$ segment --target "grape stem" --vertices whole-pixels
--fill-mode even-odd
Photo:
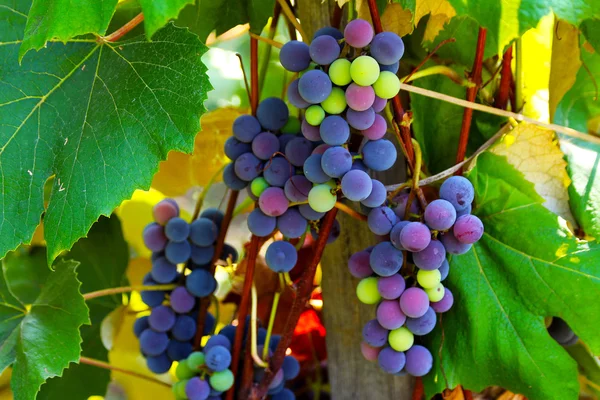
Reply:
[[[135,16],[135,17],[120,28],[115,31],[109,35],[105,36],[99,38],[100,41],[107,42],[115,42],[132,30],[144,20],[144,16],[142,12]]]
[[[258,63],[258,42],[256,38],[250,37],[250,55],[251,77],[250,79],[251,87],[250,95],[252,115],[256,116],[259,100],[259,86]]]
[[[416,377],[415,379],[415,383],[411,399],[414,400],[421,400],[424,396],[424,388],[423,384],[422,379],[421,377]]]
[[[298,20],[296,18],[292,9],[285,0],[277,0],[281,7],[284,14],[290,23],[292,23],[295,28],[300,34],[303,40],[308,44],[310,44],[310,38],[307,36]]]
[[[151,286],[135,285],[123,287],[119,287],[104,289],[92,292],[86,293],[82,295],[83,299],[86,301],[96,298],[116,294],[126,293],[134,291],[166,291],[175,289],[178,286],[175,284],[167,284],[163,285],[155,285]]]
[[[279,42],[267,37],[263,37],[250,32],[250,37],[263,42],[269,45],[269,47],[275,47],[280,49],[283,47],[283,43]]]
[[[252,282],[251,293],[251,341],[252,345],[251,350],[251,355],[254,362],[257,366],[264,368],[268,367],[268,363],[262,360],[258,354],[257,335],[257,308],[258,298],[256,286]],[[265,342],[264,347],[268,349],[268,342]]]
[[[243,64],[243,60],[242,57],[240,53],[236,53],[236,57],[239,59],[241,71],[242,71],[245,87],[247,94],[249,102],[250,103],[252,102],[252,98],[249,84],[246,72]]]
[[[345,204],[340,202],[336,202],[335,204],[335,208],[345,213],[353,218],[357,220],[363,221],[367,221],[367,216],[361,214],[357,212]]]
[[[389,192],[388,199],[390,202],[402,191],[408,187],[413,185],[412,183],[412,179],[410,179],[405,182],[401,184],[395,185],[395,188]],[[386,189],[387,191],[387,186]]]
[[[279,301],[280,297],[286,286],[285,281],[284,274],[279,272],[278,277],[279,277],[280,289],[274,293],[273,301],[272,305],[266,334],[265,343],[263,349],[262,359],[267,360],[269,353],[269,346],[276,315]]]
[[[401,79],[403,83],[407,83],[427,76],[436,75],[442,75],[446,76],[458,84],[466,87],[470,87],[474,85],[473,83],[468,80],[463,78],[453,69],[447,66],[441,65],[437,65],[422,70],[417,72],[413,72],[405,77]]]
[[[85,364],[93,366],[100,368],[114,371],[129,375],[135,377],[146,380],[150,382],[162,385],[170,388],[172,386],[170,384],[162,381],[151,376],[149,376],[133,371],[121,368],[102,361],[82,356],[81,356],[79,360],[81,364]]]
[[[192,221],[196,220],[198,217],[202,208],[204,199],[205,199],[206,195],[214,183],[217,178],[222,172],[227,164],[222,165],[211,177],[208,182],[202,190],[197,200],[192,218]]]
[[[502,109],[506,109],[508,104],[509,95],[512,78],[511,64],[512,58],[512,46],[507,49],[503,56],[499,87],[498,92],[495,103],[495,107]]]
[[[444,45],[448,43],[455,42],[455,38],[450,38],[442,41],[417,65],[409,75],[402,79],[403,83],[405,83],[409,82],[413,74],[417,73],[422,66]]]
[[[246,211],[254,202],[254,200],[250,197],[248,197],[242,201],[234,210],[233,213],[233,217],[235,217],[240,214]]]
[[[419,143],[415,139],[411,139],[415,153],[415,167],[413,173],[412,190],[416,195],[420,203],[423,210],[427,207],[427,202],[421,189],[419,185],[419,179],[421,171],[422,163],[422,154],[421,149]],[[407,202],[407,208],[406,213],[411,208]]]
[[[266,75],[270,61],[271,55],[271,46],[264,46],[263,51],[260,58],[261,62],[260,67],[260,72],[259,76],[261,80],[262,84],[264,84]],[[275,36],[277,30],[277,26],[281,12],[281,7],[279,3],[275,3],[273,14],[271,21],[268,28],[268,39],[273,40]],[[259,89],[262,93],[263,86],[261,84]]]

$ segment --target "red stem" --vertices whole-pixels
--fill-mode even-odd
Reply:
[[[129,32],[143,21],[144,17],[143,13],[140,13],[131,20],[111,34],[103,38],[104,41],[111,42],[115,42],[123,36]]]
[[[256,111],[258,106],[259,98],[258,66],[258,40],[251,37],[250,40],[250,47],[251,69],[251,104],[252,114],[256,116]]]
[[[463,388],[463,393],[465,400],[473,400],[473,396],[471,391]]]
[[[234,340],[232,354],[231,370],[234,377],[238,377],[239,364],[245,330],[246,318],[250,302],[250,296],[256,263],[256,259],[258,255],[260,238],[254,235],[252,235],[248,252],[246,269],[242,294],[237,317],[238,323]],[[235,393],[235,385],[226,393],[226,400],[233,400]],[[247,342],[251,341],[248,337]]]
[[[281,367],[292,338],[295,326],[297,325],[300,315],[305,308],[313,289],[314,277],[332,227],[338,210],[334,207],[324,218],[321,225],[318,238],[314,245],[314,252],[311,261],[308,265],[299,281],[297,292],[297,296],[289,312],[283,332],[282,337],[273,355],[270,360],[270,364],[262,380],[258,386],[254,388],[250,397],[252,399],[262,399],[265,395],[272,380],[277,372]]]
[[[508,102],[511,83],[512,77],[511,62],[512,58],[512,46],[507,49],[507,50],[504,54],[502,63],[500,84],[497,97],[496,96],[495,107],[502,109],[506,109]]]
[[[211,274],[214,275],[216,264],[219,259],[224,246],[225,238],[228,228],[232,219],[239,192],[237,191],[231,191],[226,210],[223,220],[222,220],[217,241],[215,245],[215,252],[211,264]],[[200,299],[199,311],[197,321],[197,329],[194,341],[194,347],[197,351],[201,345],[201,341],[203,334],[206,315],[211,302],[210,296],[207,296]]]
[[[339,7],[337,2],[336,1],[333,7],[334,7],[333,14],[330,21],[331,25],[332,26],[338,28],[340,27],[341,22],[343,14],[343,6]]]
[[[415,382],[415,384],[412,395],[412,400],[422,400],[422,399],[424,395],[424,386],[421,377],[416,377]]]
[[[470,75],[470,81],[476,84],[472,87],[467,88],[466,95],[466,100],[470,102],[474,102],[479,88],[481,84],[481,79],[483,59],[487,30],[484,28],[479,28],[477,44],[474,63],[472,71]],[[469,108],[465,108],[462,123],[456,160],[456,163],[463,161],[466,154],[467,145],[468,141],[470,128],[472,120],[473,110]],[[457,175],[462,175],[463,167],[456,172]]]
[[[408,125],[409,121],[405,121],[404,115],[404,111],[399,94],[392,99],[392,106],[394,113],[394,118],[400,128],[400,136],[398,139],[403,142],[407,157],[407,162],[412,170],[414,167],[414,151],[411,139],[410,125]],[[376,0],[368,0],[368,4],[371,16],[376,33],[381,33],[383,29],[376,2]]]

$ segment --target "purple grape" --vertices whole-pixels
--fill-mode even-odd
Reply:
[[[233,126],[233,133],[236,138],[241,142],[246,143],[251,143],[255,136],[261,132],[262,128],[260,122],[254,116],[248,115],[243,115],[235,119]]]
[[[236,159],[234,165],[235,175],[240,179],[248,182],[258,177],[263,167],[263,163],[254,154],[250,153],[245,153]],[[278,147],[278,140],[277,145]]]
[[[298,207],[299,212],[308,220],[311,221],[316,221],[321,219],[321,218],[326,214],[322,212],[318,212],[312,209],[309,204],[303,204]]]
[[[214,222],[207,218],[202,217],[197,219],[191,223],[190,235],[190,239],[195,245],[204,247],[209,246],[215,243],[218,237],[219,228]]]
[[[230,189],[239,191],[246,187],[248,183],[237,176],[235,172],[234,163],[230,163],[224,168],[223,173],[223,181]],[[244,153],[247,154],[252,154],[250,153]]]
[[[294,392],[287,388],[283,388],[280,392],[276,393],[271,396],[271,400],[295,400],[296,398]]]
[[[399,61],[402,57],[404,53],[404,44],[401,38],[396,34],[392,32],[381,32],[374,37],[370,47],[371,56],[376,59],[377,62],[383,65],[391,65]]]
[[[295,175],[290,178],[284,185],[284,192],[286,196],[290,202],[303,202],[307,201],[309,192],[312,187],[312,183],[303,175]],[[319,167],[320,165],[320,159],[319,161]]]
[[[287,181],[291,178],[294,172],[294,168],[290,164],[286,158],[277,156],[271,160],[266,162],[263,174],[264,179],[272,186],[279,187],[283,187]]]
[[[268,130],[275,131],[280,130],[287,122],[289,118],[289,110],[284,101],[276,97],[269,97],[260,102],[256,111],[257,118],[263,128]]]
[[[314,126],[310,125],[305,119],[302,122],[301,127],[301,131],[304,137],[309,140],[314,142],[318,142],[321,141],[319,126]]]
[[[406,358],[404,353],[393,350],[391,347],[386,347],[379,352],[378,357],[378,364],[381,368],[383,370],[388,373],[393,374],[400,372],[404,367],[406,362]]]
[[[400,241],[400,236],[403,229],[406,226],[411,222],[407,221],[400,221],[395,224],[390,233],[390,240],[395,247],[400,250],[406,250],[402,245]]]
[[[323,143],[314,148],[312,155],[317,154],[321,155],[324,154],[325,151],[334,146],[329,145],[325,143]]]
[[[322,122],[319,130],[320,136],[324,142],[333,146],[340,145],[344,144],[349,139],[350,135],[350,128],[347,122],[341,117],[336,115],[332,115],[325,118]]]
[[[456,210],[450,202],[442,199],[437,199],[427,205],[425,209],[424,216],[425,223],[432,229],[442,231],[450,229],[456,220]]]
[[[157,307],[152,310],[148,321],[150,326],[154,331],[159,332],[166,332],[170,330],[175,324],[176,318],[174,311],[170,307],[161,305]]]
[[[209,263],[213,258],[215,249],[213,245],[207,246],[203,246],[191,245],[191,255],[190,257],[193,263],[197,265],[204,265]]]
[[[323,102],[331,94],[332,88],[332,83],[328,75],[322,71],[318,70],[312,70],[305,73],[299,80],[298,90],[302,98],[307,102],[313,104],[317,104]]]
[[[393,226],[398,222],[397,217],[394,213],[389,207],[385,206],[381,206],[373,209],[369,214],[368,219],[368,227],[374,234],[379,235],[387,235],[391,231]]]
[[[457,219],[454,225],[453,232],[456,239],[460,242],[464,244],[472,244],[478,241],[482,236],[484,231],[484,227],[482,222],[477,216],[471,215],[463,215]]]
[[[397,300],[406,288],[406,283],[403,277],[399,274],[395,274],[388,277],[383,277],[378,280],[378,290],[383,299],[390,300]]]
[[[231,362],[231,355],[230,350],[223,346],[217,345],[210,348],[205,354],[205,361],[207,366],[210,370],[218,372],[226,369],[230,366]]]
[[[308,140],[302,137],[297,137],[290,141],[287,145],[285,150],[285,154],[288,161],[293,165],[297,167],[302,167],[306,159],[311,155],[313,148],[313,144]]]
[[[247,153],[251,151],[251,146],[247,143],[243,143],[233,136],[230,136],[226,141],[224,145],[224,151],[226,156],[234,162],[241,154]]]
[[[165,297],[165,291],[145,290],[147,291],[141,291],[140,294],[143,302],[150,307],[156,307],[160,305],[164,301]],[[150,272],[143,278],[143,286],[156,286],[157,284],[151,277]]]
[[[176,217],[169,220],[165,226],[165,236],[171,241],[176,242],[180,242],[184,241],[188,238],[190,231],[190,227],[188,223],[183,219],[179,217]]]
[[[374,247],[370,255],[370,264],[374,272],[380,276],[385,277],[391,276],[399,272],[403,263],[403,255],[401,251],[397,249],[389,242],[381,242]]]
[[[463,210],[473,202],[474,196],[474,190],[473,186],[469,180],[461,176],[453,176],[444,181],[442,185],[441,185],[439,194],[441,198],[450,202],[454,206],[457,211]]]
[[[144,317],[137,318],[134,323],[133,328],[134,333],[137,338],[139,338],[142,332],[150,327],[148,321],[148,316],[142,316]]]
[[[164,227],[156,223],[152,223],[147,225],[144,229],[143,234],[143,239],[145,246],[149,249],[154,252],[158,252],[164,250],[168,240],[164,233]]]
[[[375,113],[372,107],[370,107],[363,111],[356,111],[350,108],[346,112],[346,118],[349,125],[354,128],[358,130],[365,130],[369,128],[374,124],[375,118]]]
[[[173,199],[167,198],[157,203],[153,208],[153,216],[155,221],[160,224],[164,225],[171,219],[179,216],[179,208],[177,204]]]
[[[407,204],[409,197],[409,193],[405,192],[402,192],[392,200],[396,205],[394,208],[395,213],[399,218],[404,219]],[[409,210],[409,213],[414,214],[420,214],[421,209],[420,208],[418,200],[414,197]]]
[[[147,329],[142,332],[139,337],[140,345],[142,353],[148,356],[157,356],[163,353],[167,348],[169,341],[168,335],[162,332],[157,332],[151,329]]]
[[[352,201],[360,201],[366,199],[371,194],[372,188],[372,180],[368,174],[359,170],[351,170],[344,175],[341,181],[341,189],[345,197]],[[394,213],[390,210],[392,214]]]
[[[171,368],[172,362],[170,358],[169,358],[166,353],[155,356],[149,356],[146,358],[146,362],[148,369],[152,372],[156,374],[161,374],[165,373]]]
[[[399,304],[401,309],[406,316],[410,318],[418,318],[424,315],[427,311],[429,307],[429,299],[425,291],[419,288],[412,287],[405,290],[401,295]]]
[[[363,250],[353,254],[348,261],[348,268],[352,276],[356,278],[362,279],[371,276],[373,273],[369,260],[370,256],[369,252]],[[389,278],[381,278],[384,279],[391,279]]]
[[[379,97],[377,96],[376,95],[372,106],[375,112],[378,113],[382,112],[387,104],[387,100]]]
[[[372,188],[371,192],[367,198],[362,200],[361,203],[366,206],[373,208],[378,207],[384,204],[387,195],[387,191],[384,185],[378,180],[372,178]]]
[[[188,291],[192,294],[197,297],[204,297],[208,296],[214,292],[217,287],[217,283],[213,275],[208,270],[202,269],[194,269],[186,278],[186,287]]]
[[[177,267],[175,264],[171,263],[164,257],[158,257],[152,264],[151,275],[153,280],[158,283],[162,284],[166,284],[172,282],[176,279],[177,275]]]
[[[188,341],[194,338],[196,332],[197,324],[195,319],[190,316],[186,315],[178,315],[175,322],[171,330],[171,335],[176,339],[180,341]]]
[[[230,256],[231,258],[233,263],[236,263],[238,259],[238,253],[236,249],[234,247],[227,243],[223,244],[223,249],[221,253],[220,258],[222,260],[227,260]]]
[[[373,141],[369,141],[362,149],[363,161],[369,168],[375,171],[385,171],[393,166],[397,157],[397,152],[393,144],[389,140],[383,139]]]
[[[203,349],[205,353],[213,347],[219,345],[217,346],[222,346],[229,350],[231,350],[232,344],[232,342],[226,335],[222,334],[218,334],[210,337],[206,343]]]
[[[260,208],[264,214],[272,217],[276,217],[281,215],[287,210],[289,206],[289,202],[285,196],[283,189],[276,187],[269,187],[260,195],[258,203]]]
[[[205,380],[198,377],[194,377],[187,381],[185,388],[185,393],[188,399],[193,400],[205,400],[209,397],[211,390],[209,383]]]
[[[259,159],[264,160],[269,160],[279,149],[280,145],[278,137],[272,133],[268,132],[262,132],[253,139],[252,144],[252,151],[255,156]]]
[[[326,26],[316,31],[313,37],[313,41],[317,37],[326,35],[331,36],[337,40],[338,41],[344,38],[343,34],[339,30],[335,28],[330,26]]]
[[[191,244],[187,241],[182,242],[169,242],[166,247],[165,252],[165,256],[167,260],[174,264],[178,264],[183,263],[189,260],[191,256]]]
[[[289,238],[299,238],[306,232],[308,224],[306,219],[301,215],[297,208],[290,208],[282,215],[277,218],[277,227],[283,236]]]
[[[443,262],[439,269],[441,276],[441,281],[445,280],[447,277],[449,273],[449,264],[446,258]]]
[[[469,206],[461,210],[456,212],[457,216],[457,218],[461,216],[471,214],[472,210],[472,206],[471,205],[467,205]]]
[[[364,341],[371,346],[376,347],[380,347],[384,346],[387,342],[389,331],[382,327],[376,319],[374,319],[367,322],[363,328],[362,333]]]
[[[275,272],[290,272],[296,264],[298,258],[296,249],[292,244],[286,241],[277,241],[272,243],[271,243],[267,249],[265,256],[265,260],[268,267]]]
[[[442,299],[438,302],[432,302],[431,304],[431,308],[437,313],[442,313],[446,312],[450,310],[453,304],[454,300],[453,295],[450,290],[446,287],[445,288],[444,295]]]
[[[418,318],[408,318],[406,321],[406,326],[414,335],[421,336],[425,335],[431,332],[434,328],[436,324],[436,314],[433,308],[429,307],[425,314]]]
[[[431,270],[438,269],[442,264],[445,259],[446,255],[446,251],[444,245],[440,241],[436,240],[432,240],[426,248],[421,251],[413,253],[413,261],[416,266],[421,269],[427,270]]]
[[[346,26],[344,32],[344,37],[346,41],[349,45],[353,47],[358,48],[366,47],[372,40],[374,35],[374,31],[371,25],[366,21],[362,19],[357,19],[349,22]]]
[[[268,216],[261,211],[260,208],[255,208],[249,215],[247,220],[247,224],[249,229],[251,233],[259,237],[264,237],[268,236],[275,230],[277,221],[276,217]]]
[[[342,147],[335,146],[328,149],[324,152],[321,161],[321,166],[326,175],[332,178],[340,178],[352,168],[352,157],[348,150]],[[306,176],[311,180],[310,177]]]
[[[447,252],[451,254],[458,255],[464,254],[470,250],[473,244],[465,244],[458,241],[455,237],[453,231],[448,231],[438,237],[444,246]]]
[[[192,345],[189,341],[170,340],[167,350],[167,354],[169,359],[175,361],[180,361],[186,359],[193,351]]]
[[[431,233],[429,229],[425,224],[418,222],[410,222],[400,231],[400,244],[405,249],[412,252],[416,252],[424,250],[431,242]]]
[[[417,377],[423,376],[427,374],[431,369],[433,364],[433,358],[430,352],[425,347],[418,345],[414,345],[405,353],[406,359],[405,370],[411,375]]]
[[[337,59],[340,54],[340,46],[335,38],[331,36],[327,35],[323,35],[314,39],[311,43],[309,47],[310,56],[315,63],[322,65],[328,65]]]
[[[300,72],[308,68],[311,61],[309,49],[309,46],[303,42],[293,40],[284,44],[281,49],[279,54],[280,62],[286,70],[294,72]]]
[[[305,101],[301,96],[298,89],[299,79],[296,79],[290,83],[288,87],[287,92],[288,101],[294,106],[300,109],[304,109],[310,106],[311,104]]]
[[[370,86],[360,86],[352,82],[348,87],[345,92],[345,96],[348,107],[355,111],[365,111],[372,107],[375,99],[375,94],[374,89]]]
[[[303,171],[306,178],[312,183],[319,184],[327,182],[330,178],[324,171],[322,167],[322,155],[318,154],[313,154],[306,159],[303,167]]]
[[[351,170],[358,170],[363,172],[368,173],[369,171],[368,167],[359,159],[354,159],[352,165]],[[357,154],[351,153],[354,156]]]
[[[392,330],[400,328],[406,321],[406,317],[400,308],[399,302],[396,300],[384,300],[378,305],[376,313],[377,319],[381,326],[388,330]]]
[[[174,311],[181,314],[186,313],[192,310],[195,304],[195,298],[186,288],[182,286],[178,286],[171,292],[170,297],[170,304]]]
[[[370,127],[365,130],[361,131],[364,137],[372,141],[381,139],[385,134],[387,130],[387,123],[383,117],[379,114],[375,114],[375,118],[374,122]]]
[[[292,134],[288,133],[285,133],[278,137],[280,145],[279,150],[279,151],[283,153],[285,152],[285,148],[289,142],[295,138],[299,137],[296,133]]]
[[[298,361],[295,357],[288,355],[284,359],[282,366],[284,376],[284,380],[290,380],[295,379],[298,375],[300,371],[300,365]]]
[[[273,379],[273,380],[269,386],[269,390],[268,394],[273,394],[277,393],[283,389],[284,381],[284,377],[283,372],[280,368],[275,375]]]
[[[399,68],[399,61],[396,61],[395,63],[388,65],[384,65],[380,64],[380,72],[382,72],[386,71],[391,72],[395,74],[398,72]]]

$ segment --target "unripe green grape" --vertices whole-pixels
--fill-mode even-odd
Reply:
[[[262,177],[258,177],[253,180],[251,184],[251,191],[254,196],[259,197],[262,193],[265,190],[270,186],[266,180]]]
[[[378,278],[374,277],[369,277],[361,280],[357,286],[356,292],[357,296],[362,303],[371,305],[376,304],[382,299],[377,286],[378,282]]]
[[[187,398],[187,396],[185,392],[185,388],[188,381],[187,378],[186,380],[182,380],[174,383],[172,387],[172,390],[174,394],[177,398]]]
[[[428,289],[424,289],[431,303],[432,302],[437,302],[441,301],[444,296],[445,292],[445,287],[441,283],[432,288]]]
[[[329,76],[331,80],[335,85],[342,86],[346,86],[352,82],[352,78],[350,73],[350,69],[351,63],[349,60],[341,58],[343,59],[338,59],[331,64],[329,68]]]
[[[233,385],[234,381],[234,377],[232,373],[228,368],[226,370],[215,372],[210,376],[209,381],[210,385],[213,389],[217,391],[222,392],[229,390]]]
[[[311,125],[313,126],[317,126],[322,122],[325,117],[325,112],[321,106],[317,105],[312,105],[306,109],[305,116],[306,121]]]
[[[385,99],[390,99],[397,95],[400,89],[400,82],[398,77],[393,73],[388,71],[384,71],[379,74],[379,76],[373,86],[375,93],[378,97]]]
[[[411,348],[414,342],[414,334],[404,327],[401,327],[390,332],[388,337],[388,341],[390,345],[394,350],[402,352],[407,350]]]
[[[176,377],[181,380],[188,379],[189,379],[196,375],[196,371],[192,370],[189,366],[186,360],[182,360],[178,365],[175,372]]]
[[[198,371],[205,363],[205,356],[203,352],[192,352],[188,357],[186,361],[187,363],[188,368],[193,371]]]
[[[417,274],[417,280],[420,285],[425,289],[429,289],[434,288],[440,284],[441,280],[441,272],[437,269],[435,270],[419,270]]]
[[[318,212],[327,212],[331,210],[335,205],[337,199],[336,195],[331,193],[332,189],[329,185],[325,184],[320,184],[315,186],[309,191],[308,200],[310,207],[314,210]]]
[[[301,124],[300,120],[296,117],[292,116],[290,116],[287,122],[281,130],[282,133],[290,133],[295,134],[301,131]]]
[[[321,103],[321,107],[329,114],[340,114],[345,110],[347,105],[345,96],[345,92],[339,87],[334,87],[331,93],[326,100]]]
[[[329,186],[331,189],[336,190],[337,190],[337,184],[335,180],[334,179],[330,179],[330,180],[324,183],[324,184]]]
[[[351,63],[350,72],[353,81],[357,84],[361,86],[368,86],[374,84],[377,80],[380,74],[380,70],[379,65],[375,59],[371,57],[367,56],[359,56]]]

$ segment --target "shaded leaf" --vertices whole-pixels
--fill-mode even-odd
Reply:
[[[556,21],[556,29],[553,33],[551,64],[549,82],[549,108],[550,118],[554,120],[554,114],[559,103],[575,82],[578,70],[581,66],[579,39],[579,33],[577,28],[563,21]]]
[[[433,334],[426,337],[427,344],[434,356],[434,369],[424,379],[427,392],[431,394],[460,384],[473,390],[496,384],[532,399],[576,399],[579,391],[576,364],[562,347],[548,334],[544,322],[545,316],[557,316],[564,319],[596,354],[600,349],[600,341],[596,328],[600,320],[594,301],[600,291],[600,266],[597,262],[600,248],[596,243],[578,241],[567,228],[565,222],[543,206],[543,198],[536,193],[534,186],[503,157],[489,153],[481,154],[468,176],[476,190],[474,213],[482,219],[486,230],[481,240],[464,255],[451,257],[451,271],[447,284],[455,298],[453,309],[442,317]]]
[[[582,384],[584,391],[596,396],[600,396],[600,366],[598,358],[591,353],[585,344],[580,341],[573,345],[566,347],[566,349],[569,353],[577,362],[580,373],[580,381],[583,380]]]
[[[164,26],[169,20],[176,18],[181,10],[188,4],[194,3],[194,0],[138,0],[144,13],[144,25],[147,37],[151,38],[157,30]]]
[[[117,43],[98,44],[92,39],[66,43],[49,43],[46,49],[26,55],[20,67],[17,59],[18,45],[10,43],[25,23],[25,18],[6,7],[0,7],[0,122],[0,160],[3,172],[0,182],[3,194],[0,205],[4,211],[0,217],[0,258],[21,243],[29,242],[44,210],[43,187],[49,176],[55,176],[48,206],[44,218],[44,231],[50,261],[84,235],[100,215],[108,215],[124,199],[130,197],[135,188],[148,187],[159,161],[165,158],[169,150],[191,151],[195,134],[200,130],[199,118],[204,111],[203,103],[210,86],[200,57],[206,49],[191,32],[170,26],[159,31],[151,43],[140,37]]]
[[[13,252],[9,253],[3,260],[5,277],[6,281],[10,282],[11,290],[24,304],[32,304],[38,296],[42,289],[51,271],[48,267],[46,259],[46,251],[44,247],[36,246],[35,247],[27,248],[22,247]]]

